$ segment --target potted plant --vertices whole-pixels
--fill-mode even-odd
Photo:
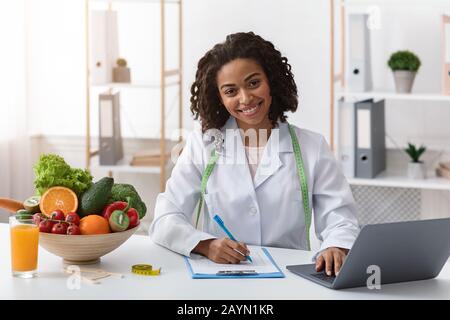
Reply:
[[[410,93],[412,88],[415,76],[421,64],[421,62],[417,55],[410,51],[406,50],[402,51],[397,51],[391,55],[388,61],[388,65],[393,72],[395,83],[397,93]]]
[[[116,61],[116,67],[113,68],[113,82],[117,82],[128,83],[131,81],[130,73],[130,69],[127,66],[127,61],[123,58],[118,58]]]
[[[409,143],[408,144],[408,148],[404,149],[406,153],[410,156],[411,160],[412,161],[408,163],[408,177],[412,179],[425,179],[426,177],[426,169],[425,164],[419,159],[422,155],[426,150],[427,149],[423,145],[418,148],[413,144]]]

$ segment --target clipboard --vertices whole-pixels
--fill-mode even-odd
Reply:
[[[285,276],[272,257],[266,248],[260,248],[262,252],[271,264],[271,267],[277,271],[271,272],[259,272],[251,268],[251,264],[241,270],[237,270],[234,268],[238,265],[228,265],[233,267],[231,271],[225,267],[217,272],[209,273],[201,273],[195,272],[190,258],[184,257],[188,269],[193,279],[229,279],[236,278],[240,279],[245,278],[284,278]],[[206,257],[204,259],[209,261]]]

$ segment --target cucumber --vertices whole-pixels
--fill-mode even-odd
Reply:
[[[28,211],[24,209],[21,209],[17,211],[15,215],[15,218],[19,221],[32,219],[33,218],[32,214]]]
[[[104,207],[106,206],[107,202],[111,195],[111,190],[114,183],[114,179],[109,177],[104,177],[91,186],[86,192],[82,194],[79,207],[78,214],[82,217],[93,214],[101,214]]]

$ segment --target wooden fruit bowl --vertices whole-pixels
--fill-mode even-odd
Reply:
[[[126,240],[138,230],[139,226],[136,226],[135,228],[121,232],[96,235],[61,235],[41,232],[40,235],[39,243],[45,250],[62,258],[65,264],[73,264],[78,265],[93,264],[99,262],[100,258],[101,257],[114,250],[124,243]]]
[[[46,233],[40,232],[39,244],[46,250],[64,259],[64,263],[69,264],[93,264],[99,262],[101,257],[114,250],[121,245],[138,230],[139,225],[134,228],[121,232],[96,235],[63,235]],[[24,208],[21,201],[5,198],[0,198],[0,208],[5,210],[13,214],[18,210]]]

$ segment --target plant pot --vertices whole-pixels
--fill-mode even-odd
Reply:
[[[126,67],[114,67],[113,70],[113,82],[127,83],[131,82],[130,72],[130,68]]]
[[[416,73],[417,72],[409,71],[394,71],[393,73],[395,82],[396,92],[399,93],[411,93],[412,88],[414,81]]]
[[[424,163],[422,162],[409,162],[408,165],[408,177],[411,179],[425,179],[426,177],[426,168]]]

